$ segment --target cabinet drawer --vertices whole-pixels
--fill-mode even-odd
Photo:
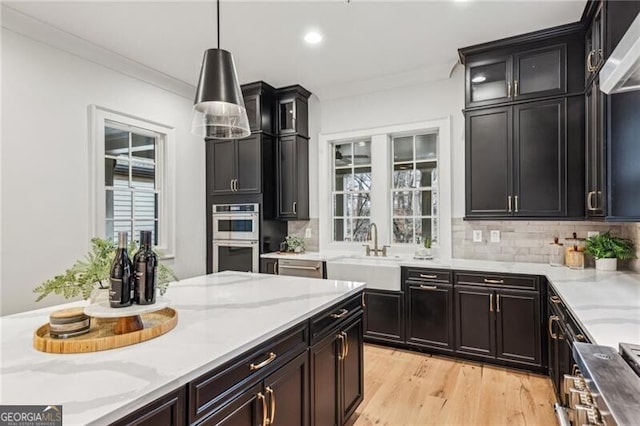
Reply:
[[[246,353],[207,373],[189,383],[189,422],[192,423],[219,409],[242,392],[246,386],[255,380],[261,379],[274,370],[304,351],[308,346],[308,327],[306,322],[279,335],[257,349]]]
[[[336,305],[311,318],[311,335],[312,343],[321,339],[329,333],[332,329],[336,327],[344,321],[362,312],[363,292],[343,302]]]
[[[492,286],[521,288],[526,289],[539,290],[539,280],[538,276],[502,274],[489,273],[471,272],[456,272],[455,277],[455,284]]]
[[[448,270],[436,269],[410,268],[403,268],[403,282],[407,280],[422,282],[431,282],[440,283],[451,284],[452,280],[452,271]]]
[[[564,302],[555,291],[551,285],[548,286],[548,295],[549,315],[554,315],[558,316],[562,327],[566,332],[570,334],[570,338],[574,341],[591,343],[590,340],[580,325],[573,317]]]

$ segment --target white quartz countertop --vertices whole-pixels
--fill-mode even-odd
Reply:
[[[593,343],[617,348],[620,342],[640,344],[640,274],[627,271],[606,272],[593,269],[573,270],[566,267],[553,267],[546,264],[534,263],[455,259],[414,260],[410,255],[391,255],[385,258],[329,251],[314,254],[318,259],[333,263],[378,266],[384,268],[407,266],[405,267],[438,268],[469,271],[522,274],[546,276],[583,328]],[[388,287],[367,284],[367,287],[391,290],[400,290],[400,281]],[[278,254],[272,254],[276,259]],[[385,273],[382,268],[379,273]]]
[[[88,302],[77,302],[8,316],[0,317],[1,344],[0,359],[0,405],[15,404],[36,405],[62,404],[64,425],[107,424],[137,409],[334,304],[362,290],[364,283],[233,272],[224,272],[185,280],[172,284],[165,296],[180,316],[176,328],[157,338],[134,345],[106,351],[82,354],[50,354],[37,351],[31,346],[34,329],[48,321],[49,313],[62,307],[83,306]]]

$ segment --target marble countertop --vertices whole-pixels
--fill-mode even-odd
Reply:
[[[388,268],[396,266],[431,268],[486,272],[525,274],[546,276],[583,328],[593,343],[617,348],[620,342],[640,344],[640,274],[627,271],[606,272],[593,269],[573,270],[566,267],[553,267],[547,264],[533,263],[454,259],[415,260],[409,255],[391,255],[387,258],[367,257],[353,253],[323,252],[314,254],[317,258],[328,262],[350,264],[364,264]],[[397,288],[384,288],[399,290],[401,285],[398,281]]]
[[[48,321],[49,312],[65,307],[85,306],[87,302],[76,302],[8,316],[0,317],[1,345],[0,356],[0,404],[63,404],[64,425],[107,424],[169,392],[315,314],[363,289],[364,283],[233,272],[224,272],[183,280],[171,286],[165,296],[179,313],[179,320],[175,329],[160,337],[131,346],[106,351],[82,354],[49,354],[36,351],[32,346],[33,330]]]

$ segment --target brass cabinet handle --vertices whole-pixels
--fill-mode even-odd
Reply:
[[[587,68],[588,72],[592,73],[595,72],[596,69],[597,68],[592,65],[592,59],[594,54],[596,53],[595,50],[591,50],[588,55],[587,58],[586,63],[587,61]]]
[[[348,334],[344,331],[343,330],[340,334],[343,336],[344,342],[344,346],[345,348],[343,358],[344,359],[348,356],[349,352]]]
[[[497,294],[496,297],[496,312],[499,313],[500,313],[500,294]]]
[[[493,312],[493,293],[491,293],[490,296],[490,302],[489,311],[492,312]]]
[[[268,386],[266,388],[266,392],[269,396],[270,404],[269,415],[269,419],[267,424],[273,424],[274,422],[276,410],[276,401],[274,392],[272,388]]]
[[[555,295],[550,297],[550,301],[555,304],[559,304],[561,303],[561,299],[557,296]]]
[[[420,285],[421,290],[422,289],[429,290],[435,290],[439,287],[435,286],[430,286],[424,285]]]
[[[276,262],[274,264],[274,273],[275,275],[279,275],[279,263],[276,259]]]
[[[233,191],[233,179],[231,179],[230,182],[230,190]]]
[[[362,296],[362,306],[365,307],[366,307],[365,294],[363,291],[361,298]]]
[[[430,275],[421,274],[419,275],[421,278],[430,279],[437,279],[437,275]]]
[[[554,321],[559,321],[559,317],[555,315],[551,315],[548,320],[548,329],[549,335],[552,339],[557,340],[558,340],[558,335],[552,331],[552,325]]]
[[[335,319],[338,319],[343,317],[348,314],[349,311],[345,309],[339,309],[341,310],[337,313],[335,313],[331,314],[331,317]]]
[[[340,347],[338,356],[338,360],[340,360],[340,361],[344,359],[344,337],[341,333],[336,336],[340,341]]]
[[[297,202],[293,202],[293,213],[296,214],[297,214]]]
[[[485,283],[490,284],[504,284],[504,280],[500,280],[486,279],[485,277],[484,281]]]
[[[584,335],[580,333],[575,336],[576,338],[576,340],[582,341],[586,341],[586,339]]]
[[[257,395],[257,399],[261,400],[262,410],[262,426],[265,426],[269,424],[268,421],[269,421],[268,417],[266,399],[264,395],[260,392]]]
[[[595,69],[597,69],[604,60],[603,53],[602,49],[598,49],[597,53],[599,57],[599,58],[596,65]]]
[[[261,362],[257,364],[252,363],[249,367],[251,371],[257,370],[264,367],[269,364],[275,360],[277,356],[273,351],[268,354],[268,358]]]
[[[592,198],[596,193],[596,191],[590,191],[587,196],[587,204],[588,210],[593,211],[597,209],[593,207]]]
[[[507,97],[510,98],[511,96],[511,82],[507,82]]]
[[[512,211],[512,197],[510,194],[508,197],[508,213],[511,213]]]
[[[519,212],[518,201],[519,197],[517,194],[515,197],[514,195],[515,206],[515,210],[514,208],[515,213],[518,213]]]
[[[518,95],[519,87],[518,80],[515,80],[514,83],[514,97],[517,97]]]

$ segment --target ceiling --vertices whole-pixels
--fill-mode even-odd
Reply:
[[[254,1],[226,0],[221,3],[221,47],[233,53],[241,83],[263,80],[277,87],[299,83],[322,98],[331,98],[429,81],[448,77],[457,60],[457,48],[489,41],[579,20],[586,0],[562,1],[434,1],[412,2],[396,1],[378,2],[361,0],[341,1]],[[112,2],[2,1],[4,5],[189,84],[195,86],[204,50],[216,46],[215,2],[172,2],[160,1]],[[310,46],[303,41],[304,33],[314,28],[325,36],[320,45]]]

